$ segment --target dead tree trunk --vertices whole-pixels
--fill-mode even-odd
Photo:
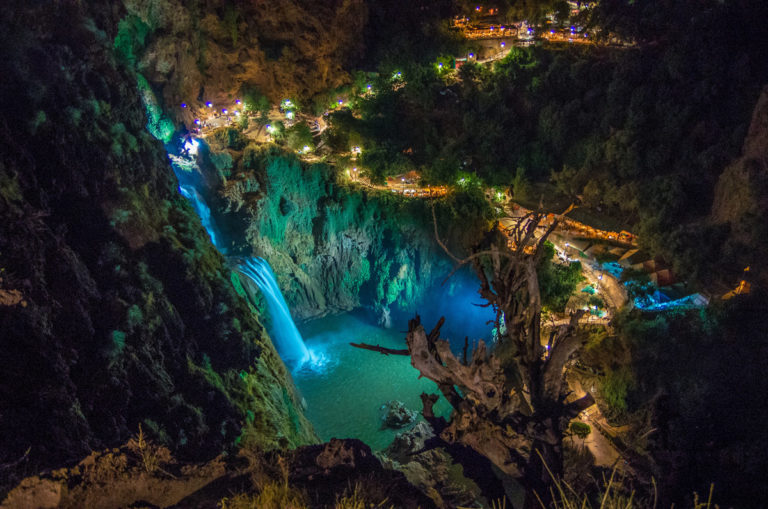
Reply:
[[[434,381],[453,408],[450,420],[436,419],[432,411],[437,396],[422,395],[424,415],[435,427],[440,439],[448,443],[465,445],[487,458],[503,472],[521,481],[528,491],[526,507],[539,507],[539,501],[548,504],[553,478],[562,475],[563,437],[571,419],[595,402],[589,394],[580,399],[568,402],[568,389],[565,379],[565,365],[583,344],[582,336],[576,333],[582,312],[572,314],[569,323],[558,327],[544,345],[541,336],[541,304],[536,267],[543,251],[542,246],[557,224],[557,220],[543,228],[544,214],[530,213],[519,220],[515,226],[502,233],[497,226],[488,234],[484,245],[479,246],[471,256],[461,259],[450,253],[435,231],[438,242],[460,267],[471,262],[480,281],[479,294],[496,310],[496,330],[500,332],[499,341],[507,343],[504,350],[511,349],[511,355],[503,360],[488,352],[485,344],[480,340],[467,362],[465,350],[462,361],[454,356],[447,341],[438,339],[443,319],[427,334],[418,317],[410,321],[406,340],[412,365],[424,376]]]

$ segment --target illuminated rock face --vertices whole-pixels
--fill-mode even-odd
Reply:
[[[182,457],[211,457],[245,439],[270,449],[310,442],[314,439],[291,383],[264,330],[231,285],[231,271],[209,241],[190,204],[179,194],[163,146],[146,131],[147,120],[134,74],[112,56],[118,21],[110,3],[66,2],[42,6],[14,0],[6,8],[15,15],[0,19],[0,155],[0,294],[21,297],[0,299],[0,457],[13,461],[29,450],[26,471],[82,457],[90,450],[119,443],[136,433],[140,422],[148,435],[167,444]]]
[[[337,186],[332,168],[321,165],[304,165],[292,155],[277,152],[258,155],[258,150],[247,146],[242,160],[234,162],[239,171],[225,183],[221,191],[232,214],[241,218],[246,227],[245,236],[238,243],[243,252],[264,257],[279,276],[282,291],[294,317],[301,319],[363,307],[371,309],[385,322],[390,311],[417,312],[428,289],[451,272],[452,265],[435,241],[430,204],[427,200],[407,200],[384,193],[369,194],[361,190]],[[451,199],[435,204],[442,236],[453,244],[470,245],[473,238],[488,225],[481,212],[466,204],[466,213],[461,222],[450,220],[458,206]]]
[[[285,97],[309,97],[321,91],[341,85],[350,79],[342,65],[362,51],[362,30],[368,16],[364,0],[327,0],[306,3],[300,0],[279,0],[243,2],[231,2],[220,0],[193,3],[171,0],[149,2],[140,0],[125,0],[126,12],[121,33],[138,72],[142,73],[153,86],[161,90],[165,105],[187,104],[188,108],[169,108],[169,114],[191,126],[194,119],[192,106],[206,102],[229,103],[237,96],[243,85],[255,86],[275,102]]]

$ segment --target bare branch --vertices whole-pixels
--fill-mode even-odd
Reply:
[[[432,202],[431,206],[433,222],[436,241],[440,246],[446,253],[447,255],[457,263],[459,263],[461,260],[452,253],[442,241],[439,236],[437,225],[436,216],[434,205]]]
[[[410,354],[408,349],[393,349],[382,347],[378,345],[371,345],[363,343],[358,344],[354,343],[350,343],[351,346],[354,347],[378,352],[384,355],[396,355],[407,356]]]

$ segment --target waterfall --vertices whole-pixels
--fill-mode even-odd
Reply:
[[[209,235],[213,244],[221,251],[224,249],[218,243],[219,240],[216,231],[210,209],[204,199],[192,185],[183,185],[179,187],[180,194],[189,200]]]
[[[288,307],[278,286],[273,272],[267,261],[262,258],[248,258],[237,265],[238,270],[253,281],[257,286],[266,300],[268,309],[272,322],[270,334],[278,354],[289,367],[297,369],[310,359],[310,354],[292,318]]]

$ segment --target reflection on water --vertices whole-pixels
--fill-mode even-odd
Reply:
[[[374,352],[351,347],[350,342],[363,342],[398,349],[405,348],[405,333],[392,329],[386,330],[373,325],[359,315],[350,313],[312,321],[300,327],[307,346],[319,362],[307,362],[304,367],[292,375],[308,405],[306,413],[321,439],[340,438],[359,438],[376,451],[386,447],[400,430],[381,429],[381,406],[390,400],[400,400],[407,408],[421,412],[421,392],[438,393],[437,386],[430,380],[418,378],[419,372],[410,365],[410,358],[406,356],[387,356]],[[435,408],[437,414],[448,417],[449,404],[441,397]]]

